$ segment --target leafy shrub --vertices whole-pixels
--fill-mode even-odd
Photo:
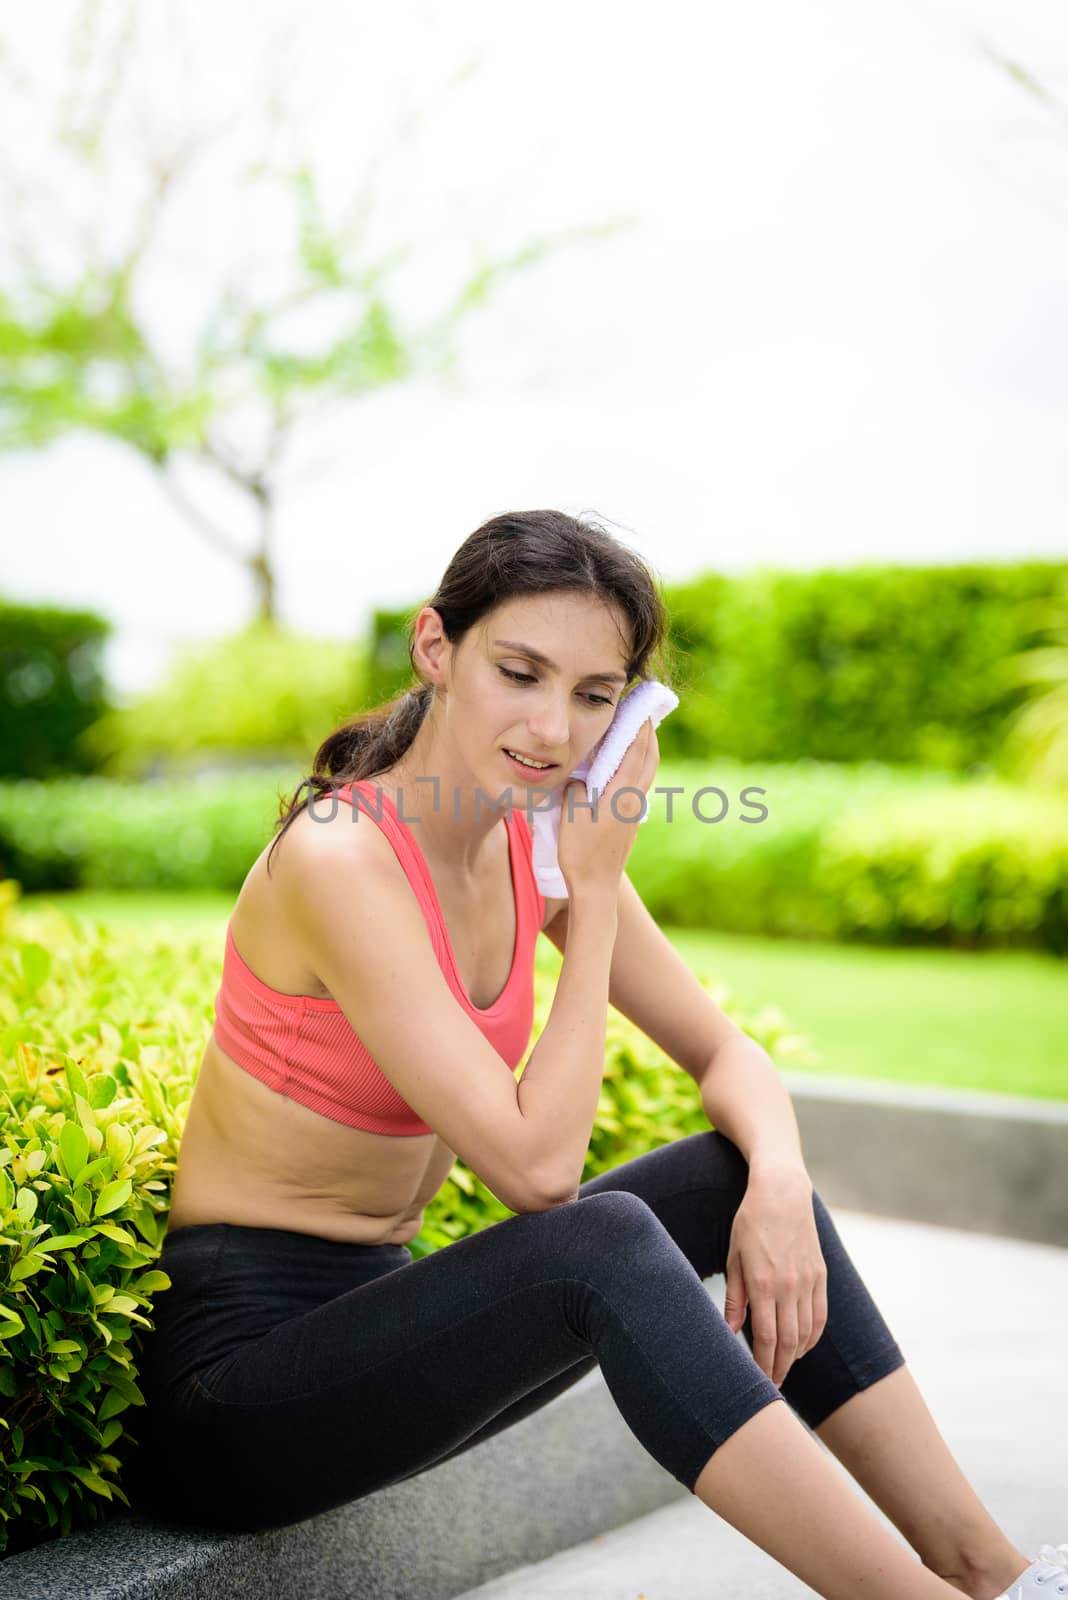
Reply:
[[[86,729],[107,713],[108,703],[104,682],[103,649],[112,625],[94,612],[42,605],[26,605],[0,599],[0,776],[45,776],[93,770],[93,760],[79,742]]]
[[[836,904],[838,935],[853,939],[947,943],[964,947],[978,944],[1027,945],[1038,942],[1059,955],[1068,951],[1068,804],[1063,799],[989,780],[930,796],[902,795],[840,817],[821,841],[817,868],[822,891]]]
[[[303,774],[294,770],[272,783],[270,775],[236,772],[233,776],[137,783],[95,776],[83,779],[57,779],[47,784],[25,779],[0,786],[0,873],[20,881],[24,892],[80,887],[139,888],[164,887],[238,889],[254,860],[269,838],[281,795],[292,793]]]
[[[0,1553],[64,1533],[130,1503],[121,1487],[123,1467],[138,1465],[122,1413],[145,1402],[137,1383],[141,1341],[152,1330],[152,1299],[171,1285],[158,1266],[182,1130],[213,1013],[223,941],[145,939],[51,911],[18,909],[16,884],[0,884],[0,1270]],[[610,1009],[604,1084],[583,1179],[670,1140],[708,1126],[695,1085],[626,1020]],[[457,1161],[409,1248],[418,1257],[511,1214],[463,1162]],[[774,1015],[746,1023],[722,988],[713,992],[725,1011],[781,1060],[814,1059]],[[551,1007],[558,953],[544,945],[536,960],[534,1048]]]
[[[363,704],[367,669],[365,645],[305,635],[271,621],[257,620],[237,633],[210,644],[180,649],[163,683],[131,704],[108,712],[86,732],[81,743],[94,755],[98,768],[113,777],[130,777],[161,770],[176,773],[206,757],[231,761],[236,754],[245,759],[308,762],[329,730]]]
[[[1034,792],[1001,780],[861,764],[858,768],[809,762],[751,768],[721,760],[712,776],[687,764],[657,775],[657,784],[681,783],[684,792],[669,823],[664,806],[652,803],[627,869],[651,912],[663,924],[812,938],[898,943],[936,943],[958,947],[1033,946],[1061,955],[1068,952],[1068,803],[1056,794]],[[696,792],[713,781],[726,799],[712,793],[697,801],[700,815],[713,817],[726,806],[723,821],[702,823],[693,808]],[[756,805],[767,806],[767,817],[757,823],[740,820],[757,816]]]
[[[5,883],[5,917],[0,943],[0,1245],[0,1551],[15,1546],[98,1519],[102,1505],[127,1499],[119,1483],[124,1409],[144,1402],[137,1384],[136,1330],[149,1327],[152,1296],[171,1281],[154,1266],[162,1240],[181,1119],[172,1098],[182,1098],[183,1080],[159,1069],[191,1030],[177,957],[164,962],[175,987],[159,987],[143,1021],[133,985],[161,964],[158,952],[137,966],[133,949],[79,934],[58,915],[29,917],[18,931],[11,913],[12,885]]]
[[[674,637],[690,662],[687,688],[675,713],[664,722],[660,745],[664,757],[704,759],[728,754],[741,761],[787,762],[806,757],[826,761],[911,763],[954,770],[995,762],[1006,727],[1020,700],[1020,689],[1002,671],[1003,660],[1032,641],[1036,627],[1030,604],[1055,593],[1068,575],[1064,562],[1027,561],[922,567],[877,564],[802,572],[763,568],[728,578],[716,572],[664,588]]]
[[[662,924],[813,938],[950,944],[967,947],[1032,946],[1063,954],[1067,948],[1064,830],[1068,800],[998,779],[883,765],[803,762],[749,766],[722,758],[713,765],[663,762],[627,869],[652,913]],[[171,783],[114,783],[102,778],[0,784],[0,875],[16,878],[26,892],[73,887],[238,889],[269,837],[280,795],[292,793],[300,777],[292,771],[275,782],[254,774]]]

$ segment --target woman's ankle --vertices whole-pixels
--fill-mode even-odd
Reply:
[[[1001,1555],[978,1562],[969,1563],[965,1572],[939,1572],[939,1576],[973,1600],[998,1600],[1029,1566],[1034,1558],[1027,1556],[1009,1544]]]

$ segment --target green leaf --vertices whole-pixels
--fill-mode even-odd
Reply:
[[[101,1155],[88,1162],[74,1178],[75,1187],[79,1187],[97,1177],[106,1174],[110,1176],[112,1169],[112,1162],[109,1155]]]
[[[73,1098],[78,1118],[87,1135],[90,1147],[96,1154],[93,1136],[98,1130],[93,1110],[89,1103],[87,1087],[83,1087],[83,1091],[75,1091]]]
[[[77,1121],[69,1120],[64,1123],[59,1139],[59,1149],[64,1169],[73,1186],[77,1175],[86,1164],[89,1151],[89,1142],[83,1127]]]
[[[20,943],[19,950],[24,986],[34,995],[48,975],[52,965],[52,956],[45,946],[33,941]]]
[[[121,1124],[113,1122],[108,1127],[105,1134],[105,1146],[117,1170],[129,1159],[134,1143],[133,1135],[129,1129]]]
[[[112,1496],[112,1488],[94,1472],[87,1468],[74,1466],[67,1468],[68,1473],[99,1494],[110,1500]]]
[[[173,1286],[169,1275],[161,1270],[149,1270],[133,1281],[131,1286],[139,1292],[150,1295],[160,1290],[164,1290]]]
[[[20,1281],[38,1272],[47,1264],[44,1258],[36,1252],[31,1252],[14,1264],[10,1273],[10,1281],[15,1282]],[[4,1330],[0,1330],[1,1337]]]
[[[73,1061],[69,1060],[64,1064],[69,1087],[75,1096],[80,1096],[88,1105],[88,1087],[84,1076]]]
[[[108,1074],[100,1074],[95,1077],[90,1091],[89,1102],[93,1109],[101,1109],[110,1105],[116,1094],[118,1089],[117,1081]]]
[[[100,1216],[118,1209],[129,1199],[132,1193],[132,1181],[128,1178],[110,1183],[99,1193],[93,1215]]]
[[[113,1312],[124,1314],[141,1310],[140,1303],[128,1295],[116,1294],[100,1307],[101,1311],[109,1314]]]
[[[126,1373],[115,1371],[110,1380],[110,1387],[131,1402],[138,1405],[145,1405],[144,1396],[135,1382]]]
[[[133,1234],[124,1229],[119,1224],[103,1222],[94,1224],[93,1232],[109,1238],[118,1243],[129,1246],[134,1246],[137,1242]]]
[[[102,1422],[114,1416],[124,1410],[132,1403],[130,1398],[115,1387],[109,1387],[97,1411],[97,1420]]]

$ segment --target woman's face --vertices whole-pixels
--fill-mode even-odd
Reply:
[[[471,635],[462,692],[465,712],[465,752],[480,778],[484,773],[496,792],[505,784],[551,789],[561,786],[610,725],[626,680],[625,619],[592,597],[565,592],[507,602],[496,609]],[[544,771],[522,767],[505,753],[509,749],[553,764]]]

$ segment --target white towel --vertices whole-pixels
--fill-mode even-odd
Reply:
[[[654,727],[679,704],[679,697],[668,687],[654,679],[641,682],[620,700],[611,723],[586,760],[571,772],[569,779],[585,780],[587,801],[592,802],[602,794],[644,722],[650,718]],[[531,817],[533,838],[532,860],[539,891],[546,897],[569,898],[567,885],[558,863],[558,846],[564,784],[553,795],[551,808],[545,807],[545,795],[537,796]],[[640,822],[648,820],[648,798],[645,813]]]

